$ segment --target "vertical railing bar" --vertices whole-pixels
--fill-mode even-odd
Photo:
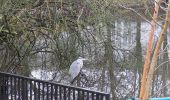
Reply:
[[[10,76],[10,80],[11,84],[10,82],[11,87],[11,91],[10,89],[11,95],[11,100],[13,100],[13,88],[12,90],[13,86],[12,88],[13,82],[12,83],[13,79],[13,78],[14,77]]]
[[[88,92],[86,90],[85,95],[85,100],[87,100],[87,96]]]
[[[86,100],[88,100],[89,96],[89,94],[90,93],[86,92]]]
[[[77,96],[78,100],[80,99],[80,92],[81,91],[77,90],[78,94],[78,98]]]
[[[8,99],[8,93],[7,95],[8,91],[8,84],[7,86],[8,80],[8,76],[6,75],[3,76],[3,81],[1,85],[1,89],[4,90],[0,93],[3,93],[3,97],[4,99]],[[3,84],[3,85],[2,86],[2,84]]]
[[[4,81],[5,83],[4,79],[5,81],[4,76],[3,74],[2,77],[0,87],[1,91],[0,92],[1,92],[1,96],[0,96],[2,100],[5,99],[5,96],[4,93],[5,95],[4,90]]]
[[[82,100],[84,100],[85,97],[84,92],[82,89]]]
[[[25,83],[25,90],[26,98],[24,99],[28,100],[28,90],[29,92],[28,87],[28,80],[26,78]]]
[[[25,99],[25,91],[24,82],[24,78],[21,79],[22,87],[22,99]]]
[[[70,93],[71,95],[71,90],[68,86],[68,100],[70,100],[70,95],[71,97]]]
[[[39,91],[41,91],[40,86],[40,82],[38,82],[38,100],[40,100],[41,97],[39,96],[41,96],[41,92]]]
[[[26,94],[26,86],[25,88],[26,82],[25,84],[26,79],[24,78],[20,78],[20,90],[18,91],[21,91],[21,98],[23,98],[20,100],[24,100],[23,99],[26,100],[27,100],[26,96],[29,94]]]
[[[73,100],[75,100],[75,89],[73,89]]]
[[[37,100],[37,92],[36,85],[36,81],[32,81],[34,82],[34,91],[33,89],[34,93],[34,100]]]
[[[102,93],[100,96],[100,100],[104,100],[104,97]]]
[[[16,77],[14,77],[14,96],[15,100],[17,99],[17,92],[16,81]]]
[[[110,94],[106,94],[106,100],[110,100]]]
[[[47,82],[46,87],[47,85],[47,91],[46,92],[47,96],[47,100],[49,100],[49,84]]]
[[[1,95],[3,95],[1,91],[0,93],[0,99],[4,99],[3,98]],[[0,91],[2,88],[2,84],[0,84]],[[2,74],[0,77],[0,80],[3,80],[1,79],[3,76]]]
[[[53,100],[53,94],[54,96],[53,92],[54,88],[53,90],[53,84],[51,84],[51,100]]]
[[[55,100],[58,100],[58,87],[59,86],[55,85]]]
[[[63,99],[62,98],[62,92],[61,94],[62,90],[61,86],[59,86],[59,100]]]
[[[3,94],[4,96],[2,89],[3,91],[3,82],[4,78],[3,80],[4,76],[3,74],[0,78],[1,82],[0,87],[0,99],[4,100],[2,99],[4,99],[3,96],[4,98]]]
[[[92,100],[96,100],[94,98],[94,93],[92,93]]]
[[[30,100],[32,100],[32,80],[30,80]]]
[[[66,87],[63,87],[64,93],[63,94],[64,100],[66,100],[67,95],[66,91]]]
[[[43,81],[42,86],[42,96],[43,98],[41,99],[45,100],[45,96],[44,89],[45,83]]]
[[[99,100],[99,95],[100,94],[96,93],[96,100]]]
[[[7,80],[6,81],[6,86],[7,86],[6,88],[7,92],[6,90],[7,98],[8,100],[9,98],[9,76],[6,76]]]
[[[1,92],[2,100],[5,99],[6,99],[5,90],[6,92],[5,87],[6,83],[5,82],[5,75],[2,75],[2,78],[0,87],[1,91],[0,92]]]
[[[20,83],[20,78],[18,78],[18,99],[21,99],[21,91],[20,88],[21,90]]]

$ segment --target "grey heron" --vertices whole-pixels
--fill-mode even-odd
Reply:
[[[72,63],[69,70],[69,74],[71,75],[71,83],[72,85],[74,81],[79,74],[83,66],[83,61],[86,60],[87,60],[87,59],[80,57]]]

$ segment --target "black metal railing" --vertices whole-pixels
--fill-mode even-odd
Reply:
[[[46,81],[39,80],[21,76],[16,75],[12,74],[8,74],[6,73],[0,72],[0,100],[108,100],[110,99],[110,95],[106,93],[101,92],[93,91],[87,89],[76,87],[65,85],[60,84]]]

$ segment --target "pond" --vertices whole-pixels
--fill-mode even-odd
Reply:
[[[115,27],[112,28],[112,29],[110,37],[111,39],[111,45],[116,48],[116,52],[114,52],[116,63],[118,63],[117,67],[114,68],[114,75],[116,79],[115,81],[116,89],[116,95],[120,97],[119,99],[128,97],[132,96],[137,97],[138,93],[141,72],[140,74],[139,70],[135,72],[135,66],[137,67],[135,64],[134,60],[131,61],[131,54],[132,56],[135,49],[134,49],[136,45],[136,38],[137,32],[140,32],[141,38],[140,36],[140,40],[142,48],[142,57],[144,57],[147,43],[148,41],[150,28],[150,24],[146,22],[142,21],[141,21],[140,25],[133,21],[126,21],[118,20],[114,23]],[[90,59],[90,62],[86,62],[84,63],[83,72],[89,80],[86,80],[82,78],[80,84],[75,84],[73,85],[84,87],[91,89],[107,92],[111,92],[110,84],[112,79],[110,79],[109,74],[108,67],[108,63],[104,62],[105,56],[105,46],[104,42],[108,40],[107,33],[107,27],[103,27],[102,29],[101,36],[99,37],[96,30],[92,27],[88,26],[90,27],[87,27],[88,31],[83,31],[81,34],[81,38],[84,38],[85,43],[85,47],[81,48],[77,48],[79,53],[84,56]],[[37,67],[31,71],[31,77],[33,77],[39,79],[52,81],[61,83],[65,84],[69,84],[70,78],[68,72],[69,66],[68,66],[64,69],[59,70],[54,68],[57,66],[57,61],[55,65],[49,65],[52,64],[47,62],[45,66]],[[157,80],[153,83],[155,87],[153,90],[153,96],[161,96],[161,91],[163,84],[162,76],[160,71],[160,73],[155,79]],[[42,63],[49,58],[50,58],[51,55],[46,53],[39,53],[37,59],[39,59],[38,63]],[[156,31],[154,35],[154,45],[158,38],[159,34],[161,30],[161,26],[157,25]],[[68,43],[70,37],[68,33],[64,32],[61,37],[62,37],[61,42],[62,40],[63,44],[67,41]],[[167,92],[167,94],[170,95],[170,82],[168,79],[166,82]],[[49,57],[44,58],[46,60],[42,60],[43,56],[46,55]],[[169,37],[170,39],[170,34],[168,34],[168,43],[170,42]],[[93,41],[93,38],[96,38],[97,43]],[[43,39],[39,41],[42,41],[39,45],[43,44]],[[54,67],[47,67],[49,66],[54,66]],[[161,66],[159,69],[162,70]],[[126,63],[123,61],[126,60]],[[161,24],[161,22],[158,23]],[[168,31],[169,33],[169,28]],[[87,38],[88,35],[88,40]],[[160,64],[162,63],[161,61]],[[125,67],[128,66],[130,67]]]

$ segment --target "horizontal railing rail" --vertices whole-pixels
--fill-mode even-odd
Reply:
[[[66,85],[61,84],[47,81],[36,79],[26,77],[12,74],[1,72],[0,73],[0,100],[108,100],[110,99],[110,95],[107,93],[102,92],[94,91],[88,89],[77,87]]]

